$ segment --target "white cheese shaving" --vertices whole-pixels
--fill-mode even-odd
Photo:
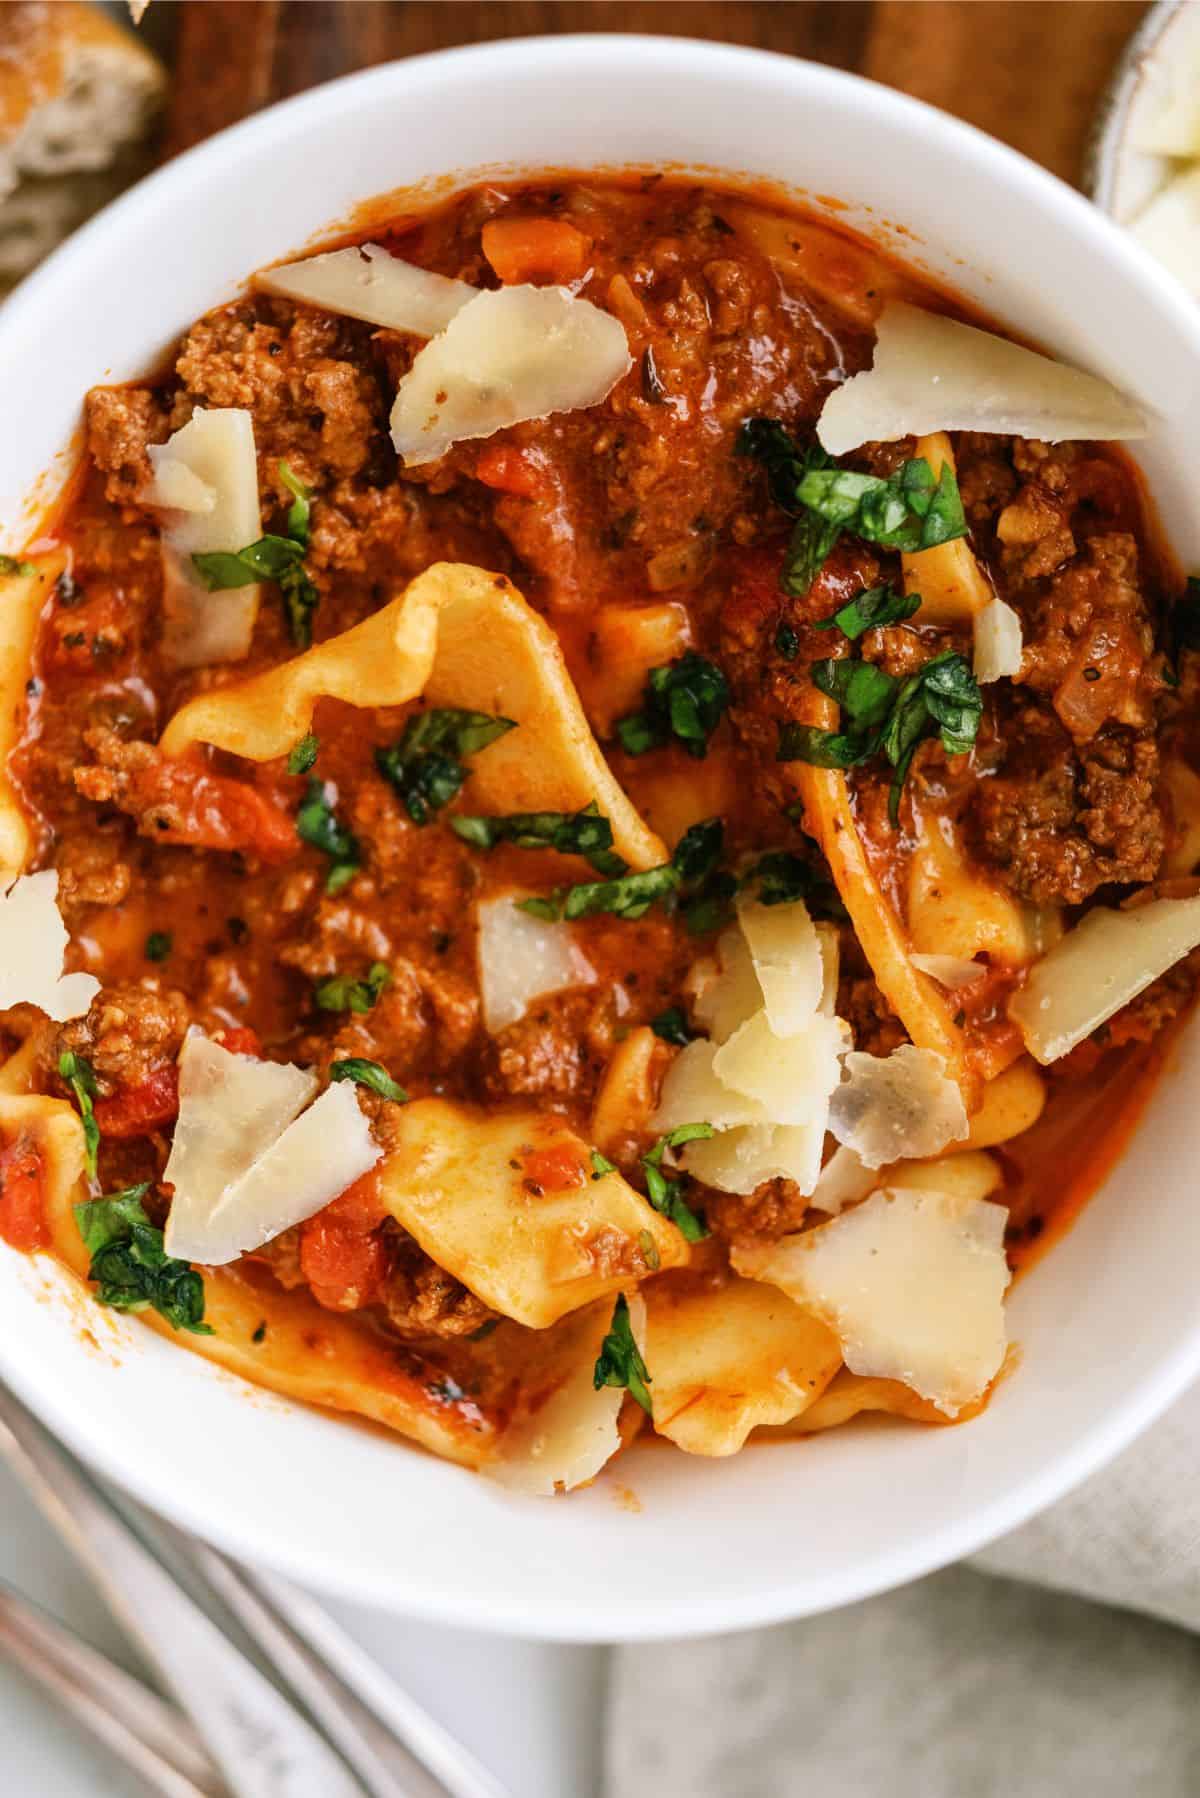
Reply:
[[[1003,1299],[1010,1277],[1003,1248],[1007,1211],[997,1204],[931,1189],[881,1191],[818,1228],[785,1238],[771,1247],[735,1250],[731,1258],[737,1271],[779,1285],[795,1302],[815,1313],[839,1336],[846,1365],[855,1373],[900,1381],[951,1416],[980,1396],[1001,1368],[1006,1346]]]
[[[1142,410],[1102,379],[1036,353],[993,334],[902,302],[891,302],[879,320],[873,368],[838,387],[827,400],[817,424],[818,441],[832,455],[842,455],[871,440],[889,440],[957,429],[992,432],[1056,442],[1071,439],[1124,439],[1144,436],[1148,427]]]
[[[148,504],[168,504],[161,531],[164,584],[164,653],[174,666],[187,667],[239,660],[248,655],[261,592],[258,583],[210,592],[192,563],[193,554],[217,551],[238,552],[262,536],[254,431],[251,413],[242,408],[197,409],[190,420],[164,444],[148,451],[157,470],[154,486],[142,495]],[[195,499],[201,486],[213,494],[213,505],[178,507],[180,490]],[[165,478],[168,498],[161,502],[153,497]]]
[[[714,1052],[712,1071],[723,1084],[757,1102],[771,1122],[787,1125],[807,1125],[822,1122],[841,1076],[840,1058],[850,1045],[849,1031],[843,1020],[812,1014],[802,1030],[785,1037],[774,1034],[764,1010],[755,1015]]]
[[[757,1124],[719,1130],[712,1138],[695,1140],[679,1150],[679,1159],[684,1171],[717,1190],[744,1195],[751,1193],[766,1180],[782,1177],[794,1181],[802,1193],[811,1191],[820,1173],[825,1134],[823,1120],[804,1126]]]
[[[197,475],[187,463],[170,454],[166,445],[150,445],[147,452],[154,470],[153,482],[139,495],[145,504],[165,509],[194,513],[210,513],[215,510],[217,499],[216,489]]]
[[[820,1005],[824,987],[824,969],[821,948],[809,911],[802,900],[770,906],[744,899],[737,906],[739,927],[747,945],[771,1030],[781,1037],[803,1029]]]
[[[1200,898],[1161,899],[1126,910],[1095,907],[1038,962],[1009,1002],[1009,1013],[1021,1029],[1027,1048],[1041,1064],[1054,1062],[1076,1046],[1200,943]]]
[[[1139,214],[1130,227],[1132,237],[1194,295],[1200,294],[1200,167],[1192,166],[1174,175]]]
[[[718,1051],[717,1045],[702,1038],[685,1046],[669,1067],[663,1081],[659,1105],[652,1124],[658,1132],[667,1133],[686,1123],[707,1122],[719,1131],[745,1125],[771,1122],[762,1103],[727,1085],[714,1071],[714,1058]]]
[[[763,995],[746,940],[740,928],[736,925],[722,934],[717,943],[719,966],[707,966],[708,977],[700,983],[693,1006],[695,1022],[707,1032],[714,1044],[721,1044],[763,1005]]]
[[[56,870],[45,870],[18,877],[0,901],[0,1010],[23,1003],[39,1007],[52,1019],[61,1022],[84,1014],[101,983],[89,973],[63,974],[63,963],[69,937],[57,905],[58,875]]]
[[[481,291],[467,283],[428,271],[395,257],[379,244],[365,244],[322,254],[266,270],[255,277],[256,288],[390,329],[430,338],[445,329],[455,315]]]
[[[227,1263],[315,1215],[375,1165],[383,1154],[359,1105],[354,1084],[342,1082],[328,1087],[224,1194],[208,1222],[203,1253],[197,1248],[187,1257],[211,1266]]]
[[[392,441],[407,466],[421,465],[441,457],[455,442],[488,437],[510,425],[599,404],[632,365],[624,329],[617,319],[561,287],[517,285],[480,293],[457,313],[447,328],[418,354],[408,374],[400,382],[391,417]]]
[[[975,983],[986,975],[987,968],[977,961],[950,954],[913,952],[909,958],[914,967],[928,975],[949,991],[958,991]]]
[[[865,1164],[877,1168],[897,1160],[935,1155],[952,1141],[967,1137],[968,1121],[959,1086],[947,1077],[942,1056],[906,1043],[884,1058],[854,1051],[845,1057],[846,1079],[833,1095],[829,1113],[829,1128],[840,1143],[852,1148]]]
[[[810,1206],[834,1217],[848,1205],[856,1204],[867,1197],[879,1183],[878,1171],[867,1166],[851,1148],[839,1145],[823,1168],[811,1192]]]
[[[486,1476],[509,1489],[533,1496],[551,1496],[557,1491],[569,1491],[595,1477],[622,1446],[618,1422],[626,1394],[622,1388],[594,1386],[594,1365],[612,1321],[612,1301],[606,1299],[566,1319],[557,1329],[564,1339],[551,1344],[548,1351],[563,1368],[559,1383],[548,1399],[506,1431],[497,1458],[484,1466]],[[633,1291],[627,1296],[632,1334],[641,1352],[646,1342],[646,1307],[641,1297]]]
[[[576,943],[572,926],[564,921],[541,920],[517,908],[517,893],[507,893],[477,905],[479,975],[485,1028],[493,1035],[522,1018],[535,1000],[561,990],[593,983],[596,977],[592,965]]]
[[[1023,645],[1021,620],[1015,609],[996,596],[975,616],[973,670],[978,683],[989,683],[1002,678],[1016,678],[1021,672]]]
[[[223,1196],[278,1139],[316,1092],[319,1080],[309,1070],[231,1052],[197,1032],[186,1038],[178,1061],[180,1110],[163,1179],[175,1189],[165,1235],[168,1252],[182,1258],[213,1262],[211,1222]]]

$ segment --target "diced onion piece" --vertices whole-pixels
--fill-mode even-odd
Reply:
[[[169,489],[178,495],[185,471],[214,495],[210,509],[171,509],[163,519],[161,537],[164,580],[164,653],[172,666],[187,667],[239,660],[248,655],[261,594],[258,583],[210,592],[191,561],[194,553],[238,552],[262,536],[254,430],[251,413],[243,408],[196,409],[191,419],[163,445],[149,450],[159,484],[165,466]],[[155,504],[153,488],[143,496]],[[197,489],[187,482],[186,491],[194,496]]]
[[[1144,249],[1164,266],[1194,295],[1200,294],[1200,167],[1193,166],[1174,176],[1150,201],[1130,226],[1130,234]]]
[[[954,955],[931,953],[913,953],[910,958],[914,966],[950,991],[959,991],[975,983],[986,975],[986,967],[979,962]]]
[[[478,957],[484,1026],[493,1035],[522,1018],[535,999],[572,987],[591,984],[596,973],[574,939],[573,927],[566,921],[541,920],[517,908],[517,893],[508,893],[478,904]]]
[[[1021,670],[1023,650],[1022,626],[1018,613],[1002,599],[994,597],[975,619],[973,669],[976,680],[983,685],[1004,678],[1017,678]]]
[[[869,1196],[879,1183],[878,1170],[868,1167],[852,1149],[840,1144],[823,1168],[811,1194],[811,1207],[833,1216],[838,1215],[845,1206],[857,1203]]]
[[[338,1083],[327,1088],[224,1193],[208,1219],[196,1218],[194,1231],[180,1228],[168,1234],[167,1251],[206,1265],[225,1265],[316,1214],[374,1166],[382,1156],[350,1083]]]
[[[750,1194],[766,1181],[780,1177],[794,1181],[802,1194],[811,1191],[819,1176],[825,1136],[824,1120],[820,1119],[811,1124],[799,1126],[756,1124],[718,1130],[712,1138],[699,1139],[684,1146],[678,1153],[683,1170],[716,1190],[743,1195]]]
[[[599,404],[632,365],[624,329],[617,319],[561,288],[519,285],[480,293],[458,312],[444,332],[423,348],[399,386],[390,421],[395,448],[409,467],[439,458],[455,442],[486,437],[510,425]]]
[[[852,1148],[864,1163],[876,1168],[901,1159],[935,1155],[949,1143],[967,1137],[969,1124],[959,1087],[946,1077],[944,1060],[935,1053],[905,1044],[883,1058],[855,1051],[845,1056],[846,1079],[832,1096],[828,1126],[838,1141]]]
[[[318,1079],[307,1069],[233,1053],[198,1033],[186,1037],[178,1062],[180,1110],[163,1179],[175,1189],[165,1235],[168,1252],[189,1259],[212,1262],[212,1219],[224,1195],[278,1139],[317,1091]]]
[[[667,1133],[685,1123],[708,1122],[717,1130],[729,1129],[744,1124],[770,1122],[765,1108],[760,1102],[729,1086],[714,1073],[714,1058],[718,1051],[714,1043],[698,1039],[684,1047],[667,1070],[653,1124],[657,1131]]]
[[[738,903],[738,922],[747,943],[770,1027],[780,1037],[803,1031],[820,1006],[824,985],[824,968],[817,933],[803,900],[769,906],[745,900]]]
[[[1097,906],[1031,969],[1026,982],[1011,998],[1008,1011],[1021,1030],[1028,1050],[1041,1064],[1052,1063],[1070,1051],[1200,943],[1200,898],[1159,899],[1124,911]]]
[[[692,1009],[696,1023],[708,1032],[714,1044],[721,1044],[762,1007],[764,998],[747,943],[740,927],[734,926],[722,934],[717,945],[719,968],[699,989]]]
[[[738,1271],[773,1283],[828,1324],[838,1336],[847,1366],[855,1373],[898,1380],[952,1416],[979,1396],[1000,1370],[1006,1346],[1003,1299],[1010,1278],[1003,1247],[1007,1210],[991,1202],[960,1198],[931,1186],[928,1190],[883,1190],[828,1223],[770,1245],[735,1249],[731,1258]]]
[[[1101,378],[1045,357],[993,334],[902,302],[888,304],[879,320],[873,368],[838,387],[827,400],[817,423],[818,441],[832,455],[842,455],[872,440],[888,441],[940,431],[969,430],[1022,436],[1054,442],[1072,439],[1125,440],[1145,435],[1148,421],[1139,407]]]
[[[35,1005],[56,1021],[65,1021],[85,1013],[101,982],[87,973],[63,974],[63,963],[69,937],[57,905],[58,875],[55,869],[19,876],[0,901],[0,1010],[23,1003]]]
[[[155,472],[151,485],[141,491],[141,500],[146,504],[166,509],[207,514],[215,510],[217,499],[216,489],[203,479],[184,461],[170,454],[166,446],[150,445],[147,452]]]
[[[626,1394],[620,1387],[594,1387],[594,1367],[611,1324],[614,1304],[607,1298],[563,1320],[549,1336],[543,1353],[557,1371],[557,1382],[549,1397],[528,1414],[518,1418],[503,1437],[498,1457],[485,1465],[484,1473],[498,1484],[531,1496],[550,1496],[559,1491],[569,1491],[594,1478],[622,1446],[618,1422]],[[633,1338],[644,1354],[646,1339],[646,1308],[636,1291],[627,1295]]]
[[[254,278],[258,289],[386,328],[429,338],[444,330],[456,314],[481,291],[470,284],[426,270],[393,256],[381,245],[365,244],[322,254],[266,270]]]
[[[712,1071],[720,1081],[759,1104],[770,1122],[791,1125],[821,1124],[841,1075],[840,1058],[848,1048],[848,1030],[842,1019],[813,1015],[802,1033],[780,1038],[771,1029],[765,1013],[759,1012],[740,1028],[713,1055]]]

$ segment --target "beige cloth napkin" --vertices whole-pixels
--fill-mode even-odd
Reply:
[[[990,1798],[1197,1798],[1200,1793],[1200,1385],[1116,1462],[1054,1508],[965,1564],[840,1612],[790,1625],[690,1642],[618,1649],[614,1660],[609,1711],[606,1798]]]

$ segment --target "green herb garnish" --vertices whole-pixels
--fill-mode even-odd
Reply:
[[[309,542],[311,505],[311,492],[292,472],[285,461],[278,464],[279,477],[294,497],[286,518],[286,536],[268,533],[240,550],[194,553],[191,559],[209,591],[233,589],[264,579],[275,580],[280,587],[293,644],[302,649],[310,647],[312,639],[312,616],[321,598],[303,563]]]
[[[593,1148],[590,1153],[592,1172],[591,1179],[597,1180],[617,1171],[615,1164],[609,1160],[597,1150]]]
[[[723,824],[718,818],[693,825],[680,840],[670,861],[647,870],[627,873],[613,880],[584,883],[567,888],[555,915],[571,919],[608,912],[624,920],[637,921],[657,901],[687,896],[692,902],[702,897],[704,888],[714,875],[723,845]]]
[[[615,729],[625,752],[636,756],[663,745],[673,737],[680,741],[687,753],[700,760],[706,755],[709,739],[730,702],[729,684],[718,665],[690,650],[678,659],[650,671],[645,689],[642,710],[619,720]]]
[[[380,773],[395,787],[415,824],[424,825],[457,794],[468,774],[463,762],[515,727],[515,720],[467,710],[448,708],[425,711],[409,719],[397,744],[375,751],[375,760]]]
[[[318,1006],[329,1011],[364,1014],[371,1010],[392,979],[391,971],[384,962],[374,962],[363,979],[341,974],[328,979],[315,988],[314,997]]]
[[[708,1235],[707,1225],[688,1207],[683,1195],[689,1183],[687,1174],[671,1176],[662,1172],[662,1162],[666,1150],[680,1147],[691,1141],[710,1138],[715,1134],[714,1127],[706,1121],[682,1125],[660,1138],[641,1160],[647,1183],[647,1197],[652,1207],[675,1224],[688,1242],[694,1243]]]
[[[152,962],[161,962],[168,958],[171,953],[173,945],[172,935],[167,932],[155,931],[148,934],[145,941],[144,950],[145,957]]]
[[[695,1034],[689,1026],[686,1015],[682,1007],[676,1006],[666,1009],[651,1020],[650,1028],[660,1039],[677,1046],[685,1046],[694,1039]]]
[[[336,788],[316,778],[309,778],[304,802],[298,810],[296,820],[297,831],[302,840],[321,851],[330,858],[332,866],[326,882],[326,892],[334,893],[342,889],[359,869],[361,862],[357,838],[335,817]]]
[[[14,557],[9,554],[0,553],[0,576],[14,576],[27,577],[38,573],[34,563]]]
[[[780,624],[775,635],[775,647],[778,654],[785,660],[790,662],[795,659],[799,651],[800,641],[798,634],[793,627],[785,622]]]
[[[310,731],[297,743],[288,756],[286,766],[288,775],[296,776],[306,774],[312,769],[316,761],[319,749],[319,742],[316,734]]]
[[[628,1304],[623,1293],[616,1300],[610,1330],[603,1340],[600,1353],[595,1363],[593,1381],[595,1390],[611,1387],[626,1389],[648,1416],[652,1417],[652,1402],[648,1388],[652,1379],[634,1339]]]
[[[767,853],[742,873],[739,884],[742,890],[758,886],[757,901],[765,906],[790,903],[803,899],[811,908],[820,910],[826,917],[845,917],[845,912],[831,878],[809,860],[791,851],[774,851]]]
[[[97,1161],[100,1133],[94,1114],[93,1102],[97,1093],[96,1078],[90,1061],[72,1051],[65,1051],[59,1057],[58,1072],[71,1089],[80,1113],[84,1137],[86,1166],[89,1176],[94,1179],[97,1172]]]
[[[409,1096],[405,1089],[396,1082],[379,1063],[368,1059],[353,1057],[335,1061],[330,1065],[329,1074],[331,1082],[351,1081],[365,1086],[383,1098],[399,1104],[407,1104]]]
[[[137,1311],[153,1308],[176,1329],[198,1334],[214,1333],[204,1321],[205,1297],[203,1282],[190,1263],[167,1256],[162,1231],[151,1224],[140,1201],[148,1189],[148,1181],[109,1196],[75,1205],[73,1214],[90,1259],[88,1278],[99,1286],[99,1302],[120,1310]]]
[[[458,837],[477,847],[490,850],[497,842],[509,842],[523,848],[553,850],[559,853],[581,855],[602,875],[623,874],[628,864],[612,850],[613,835],[610,821],[600,813],[597,803],[593,801],[575,814],[552,812],[501,815],[495,817],[455,816],[448,821]]]
[[[816,623],[815,628],[823,630],[838,627],[850,640],[856,640],[868,630],[900,622],[913,615],[921,604],[920,594],[899,594],[889,584],[863,590],[828,617]]]

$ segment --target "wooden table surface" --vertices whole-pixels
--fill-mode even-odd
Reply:
[[[1114,63],[1145,9],[1145,0],[207,0],[205,0],[180,0],[159,12],[176,75],[165,146],[169,155],[268,103],[355,69],[432,49],[505,37],[576,31],[646,31],[748,44],[856,70],[950,111],[1005,140],[1069,180],[1078,181],[1091,118]]]

